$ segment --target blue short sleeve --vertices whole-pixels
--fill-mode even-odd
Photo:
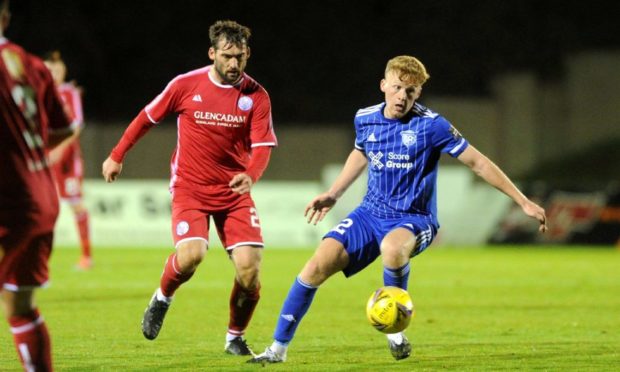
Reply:
[[[457,157],[468,147],[469,143],[451,123],[441,116],[437,116],[432,126],[432,136],[431,136],[434,147],[439,149],[441,152],[446,153],[453,157]]]
[[[359,118],[356,116],[354,119],[354,123],[356,135],[355,142],[354,147],[355,145],[355,149],[365,152],[365,146],[364,144],[365,136],[363,132],[362,125],[360,122]]]

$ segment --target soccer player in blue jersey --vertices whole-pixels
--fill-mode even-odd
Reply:
[[[514,200],[528,216],[538,220],[541,233],[547,230],[545,210],[528,199],[495,164],[471,145],[445,118],[416,102],[429,76],[423,64],[416,58],[409,56],[398,56],[388,62],[380,87],[385,96],[385,103],[358,110],[354,121],[356,132],[355,148],[349,156],[340,174],[328,191],[315,197],[307,206],[305,212],[309,223],[315,224],[323,219],[339,198],[368,166],[368,191],[361,204],[325,235],[315,253],[295,280],[283,305],[274,335],[274,342],[261,354],[248,361],[255,363],[276,363],[285,361],[288,347],[302,318],[309,308],[318,287],[334,274],[341,271],[348,277],[362,270],[381,254],[384,268],[383,275],[384,285],[407,289],[410,259],[424,251],[431,243],[439,228],[436,205],[436,180],[440,155],[445,152],[459,160],[487,182]],[[390,351],[396,360],[407,358],[411,352],[411,346],[403,332],[387,335]]]

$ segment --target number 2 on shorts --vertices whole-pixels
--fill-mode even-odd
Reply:
[[[333,231],[335,231],[341,234],[342,235],[344,235],[345,231],[345,229],[350,227],[353,223],[353,220],[349,218],[345,218],[347,219],[342,220],[342,222],[337,225],[333,228]]]

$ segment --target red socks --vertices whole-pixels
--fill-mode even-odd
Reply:
[[[87,211],[83,212],[75,215],[75,219],[78,229],[81,244],[82,254],[83,257],[91,257],[90,237],[89,222],[89,215]]]
[[[9,318],[10,329],[13,336],[16,348],[25,371],[52,371],[51,350],[51,344],[49,334],[45,324],[37,309],[31,313],[26,315],[13,316]]]
[[[236,280],[235,280],[230,299],[230,317],[228,331],[231,335],[241,336],[243,335],[252,317],[252,316],[260,297],[260,283],[254,290],[248,291],[242,288]]]
[[[242,336],[250,321],[260,297],[260,283],[254,290],[248,291],[242,288],[240,284],[235,280],[233,288],[231,293],[229,306],[230,308],[229,333],[238,336]],[[168,257],[160,281],[160,288],[163,295],[167,297],[172,297],[180,285],[187,281],[193,276],[194,272],[188,273],[181,273],[178,264],[176,252]]]
[[[195,271],[193,271],[190,273],[181,273],[179,267],[176,255],[176,253],[171,254],[166,261],[163,273],[162,274],[160,282],[160,288],[163,295],[167,297],[172,297],[174,293],[180,286],[182,284],[190,279],[193,275]]]

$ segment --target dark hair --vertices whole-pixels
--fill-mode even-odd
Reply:
[[[59,50],[54,50],[47,52],[44,56],[44,61],[53,62],[64,62],[60,52]],[[0,1],[4,1],[2,0],[0,0]]]
[[[209,27],[209,36],[212,48],[216,48],[219,41],[222,37],[227,43],[231,43],[239,46],[243,45],[247,45],[251,34],[251,32],[249,28],[231,20],[219,20]]]

